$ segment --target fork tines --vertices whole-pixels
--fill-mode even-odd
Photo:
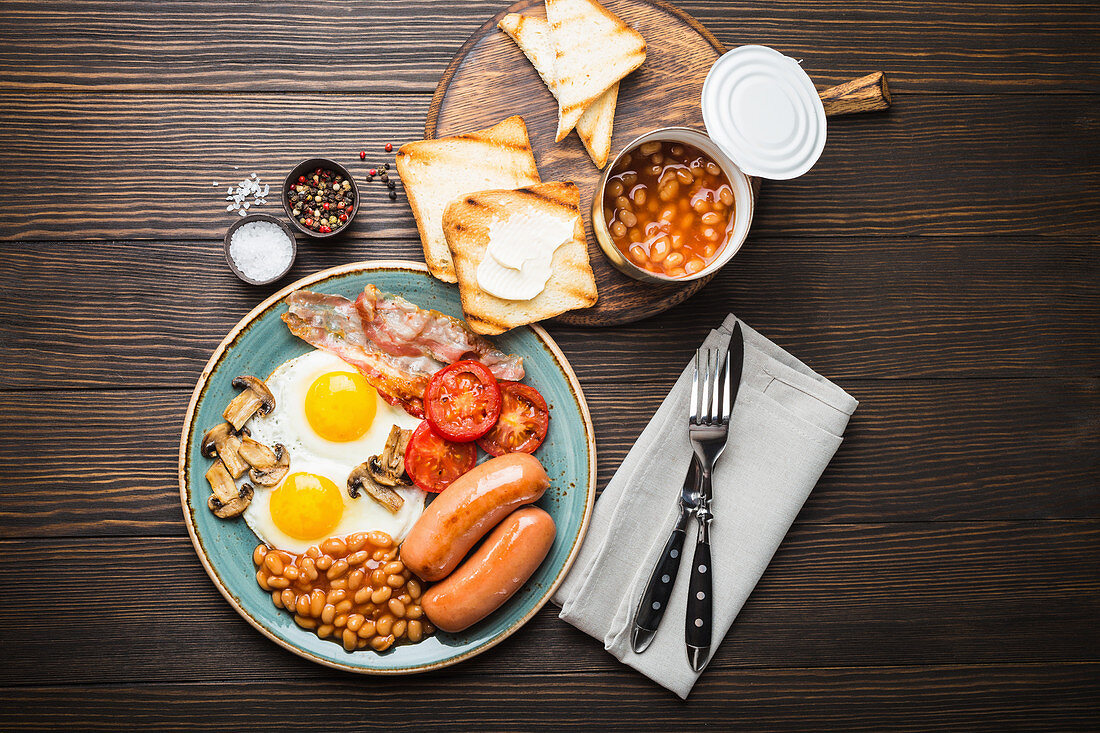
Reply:
[[[720,365],[721,357],[720,350],[712,348],[699,348],[695,355],[692,383],[689,424],[705,426],[710,425],[728,424],[732,407],[731,402],[730,366],[728,356]]]

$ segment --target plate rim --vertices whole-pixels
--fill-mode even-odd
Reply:
[[[189,505],[186,466],[198,403],[213,370],[226,351],[253,321],[292,292],[338,275],[385,270],[409,270],[431,276],[426,264],[409,260],[383,259],[358,261],[324,269],[296,280],[264,299],[237,322],[215,348],[200,373],[185,413],[179,445],[177,472],[181,506],[191,543],[205,571],[219,592],[236,612],[263,635],[283,648],[301,657],[328,667],[358,674],[395,676],[420,673],[443,668],[465,661],[494,647],[518,631],[542,609],[565,578],[576,559],[589,526],[596,496],[596,451],[595,434],[590,412],[579,381],[570,363],[552,337],[538,324],[526,325],[552,354],[564,373],[580,409],[588,452],[588,479],[584,512],[570,552],[557,575],[531,609],[507,628],[481,645],[446,660],[391,669],[362,668],[326,658],[282,640],[250,614],[224,584],[213,567],[198,535]]]

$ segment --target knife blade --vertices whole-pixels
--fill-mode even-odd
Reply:
[[[744,358],[744,336],[739,320],[735,325],[727,350],[727,360],[730,365],[730,405],[731,413],[736,404],[737,397],[743,372]]]

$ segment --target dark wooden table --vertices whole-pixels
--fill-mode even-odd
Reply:
[[[191,729],[405,730],[658,729],[1084,729],[1100,718],[1100,226],[1100,15],[1094,2],[856,2],[852,1],[682,2],[726,44],[766,43],[798,58],[822,87],[878,69],[887,72],[896,104],[889,113],[831,120],[825,155],[808,176],[766,186],[751,238],[736,260],[697,296],[662,316],[605,332],[550,326],[580,376],[596,422],[601,487],[607,481],[702,336],[731,310],[861,400],[843,446],[686,704],[618,663],[548,608],[507,642],[459,667],[407,679],[350,676],[306,662],[256,634],[219,596],[194,555],[182,521],[175,475],[177,435],[192,385],[213,347],[238,319],[270,291],[239,284],[221,259],[225,186],[253,171],[275,184],[292,164],[316,152],[358,165],[358,150],[384,161],[382,146],[418,138],[438,75],[467,35],[504,5],[500,2],[118,2],[5,0],[0,6],[0,293],[0,730]],[[405,197],[392,204],[375,185],[352,235],[340,243],[302,246],[292,277],[358,259],[421,256]]]

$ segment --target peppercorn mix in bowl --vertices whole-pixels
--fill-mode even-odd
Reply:
[[[332,160],[320,158],[306,160],[296,166],[286,178],[282,193],[283,204],[287,215],[294,226],[304,234],[317,238],[329,237],[344,231],[355,217],[359,204],[358,188],[347,169]]]

